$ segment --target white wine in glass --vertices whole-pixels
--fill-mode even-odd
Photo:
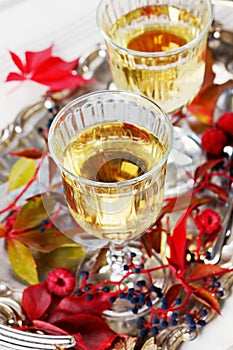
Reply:
[[[160,210],[164,192],[165,164],[149,179],[145,174],[158,165],[168,150],[154,134],[141,127],[123,122],[107,122],[86,128],[72,139],[65,149],[63,162],[64,166],[69,172],[85,179],[97,182],[94,190],[85,182],[81,184],[75,180],[71,180],[69,175],[63,172],[63,179],[66,196],[71,213],[79,224],[92,235],[109,240],[120,241],[135,239],[155,221]],[[138,176],[140,180],[134,181]],[[70,189],[72,187],[72,196]]]

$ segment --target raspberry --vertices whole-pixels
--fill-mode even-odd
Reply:
[[[62,296],[69,295],[74,290],[75,286],[75,279],[74,277],[68,269],[62,268],[56,268],[49,272],[49,273],[46,280],[47,287],[49,291],[57,295]]]
[[[214,210],[210,208],[206,208],[208,209],[204,209],[198,216],[199,223],[200,223],[203,228],[205,233],[207,234],[211,234],[215,232],[216,232],[216,230],[220,229],[221,223],[221,219],[218,213]]]
[[[205,151],[211,155],[219,155],[223,152],[223,148],[227,145],[227,137],[225,133],[222,130],[213,128],[212,129],[208,129],[202,134],[201,143],[202,141],[202,146]]]
[[[224,112],[219,118],[216,124],[216,127],[220,129],[229,135],[233,136],[233,112]]]

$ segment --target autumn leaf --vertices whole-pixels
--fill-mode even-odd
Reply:
[[[207,290],[197,285],[190,285],[192,288],[192,295],[202,303],[213,309],[219,314],[220,314],[219,306],[217,301],[213,294]]]
[[[161,249],[161,237],[162,237],[161,233],[162,228],[159,219],[154,226],[147,230],[141,238],[141,241],[149,257],[151,257],[153,253],[153,250],[159,253]]]
[[[194,200],[197,198],[193,198],[192,193],[193,192],[188,192],[177,197],[173,197],[165,198],[163,207],[160,215],[163,216],[163,215],[173,213],[174,211],[178,211],[185,210],[187,209],[192,199]]]
[[[51,46],[46,49],[41,51],[34,52],[30,51],[25,51],[25,62],[22,61],[18,55],[13,52],[10,52],[11,57],[17,68],[18,68],[19,72],[10,72],[7,77],[5,81],[19,80],[17,81],[32,80],[43,85],[47,85],[49,89],[54,92],[59,91],[70,88],[83,86],[82,85],[89,80],[84,79],[80,74],[79,76],[75,70],[78,63],[78,59],[72,60],[74,61],[67,62],[58,57],[52,55],[53,46]]]
[[[224,84],[219,85],[214,83],[215,75],[213,68],[214,60],[213,53],[208,48],[206,52],[206,56],[205,60],[206,64],[204,79],[200,90],[198,94],[191,103],[187,106],[187,110],[199,120],[199,121],[208,126],[213,126],[213,119],[214,111],[216,104],[218,98],[223,91],[230,85],[232,85],[232,81],[229,81]]]
[[[170,258],[167,258],[169,262],[176,270],[180,270],[180,272],[184,271],[185,269],[185,255],[187,238],[186,237],[186,223],[189,215],[196,205],[196,202],[194,205],[190,206],[187,210],[178,221],[174,229],[173,234],[168,236],[168,241],[170,249]]]
[[[19,241],[15,239],[9,239],[7,240],[7,244],[8,256],[12,267],[15,272],[21,279],[30,284],[34,284],[38,283],[38,275],[37,273],[35,261],[29,248],[27,247]]]
[[[106,253],[108,252],[108,248],[104,248],[106,247],[102,248],[98,251],[98,254],[93,262],[93,264],[91,266],[90,272],[91,274],[98,273],[99,269],[104,266],[104,265],[106,261]]]
[[[91,313],[97,315],[101,315],[105,310],[110,308],[112,304],[109,300],[109,295],[106,293],[96,292],[91,301],[87,300],[85,295],[80,296],[72,295],[63,298],[56,309],[51,315],[48,321],[52,323],[59,321],[65,317],[80,313],[85,314]]]
[[[52,228],[45,229],[45,231],[41,233],[40,233],[38,229],[28,231],[19,235],[18,238],[21,242],[25,244],[31,248],[39,252],[48,253],[55,249],[62,247],[75,246],[77,246],[77,244],[67,237],[59,232],[56,228],[52,227]]]
[[[212,183],[209,183],[207,186],[208,189],[213,192],[217,194],[219,198],[225,201],[226,201],[228,197],[228,193],[221,187],[223,186],[219,186]]]
[[[188,283],[200,280],[204,278],[207,278],[215,276],[220,276],[230,271],[229,269],[223,268],[219,265],[205,264],[202,264],[195,266],[190,273],[187,278],[186,281]]]
[[[41,158],[41,157],[43,153],[44,152],[39,150],[33,149],[27,149],[25,150],[16,152],[12,152],[11,155],[14,156],[22,157],[32,159],[37,159]]]
[[[36,197],[26,202],[21,209],[18,214],[14,225],[14,229],[17,230],[27,230],[36,226],[40,225],[41,221],[48,218],[48,216],[52,211],[54,207],[55,203],[52,198],[51,196],[45,196],[43,197]],[[45,211],[45,207],[46,205],[46,209]]]
[[[221,85],[213,84],[209,85],[207,88],[201,91],[191,104],[187,106],[187,110],[192,114],[199,120],[205,124],[209,126],[213,126],[213,118],[214,112],[218,98],[223,91],[229,87],[233,85],[231,80]]]
[[[73,242],[73,246],[63,246],[53,250],[49,253],[45,253],[37,252],[36,258],[37,266],[39,271],[44,274],[48,272],[52,269],[57,267],[57,266],[76,270],[77,266],[82,261],[86,254],[84,250],[81,246],[76,245]]]
[[[9,190],[14,190],[22,186],[27,184],[34,176],[36,171],[36,165],[35,160],[22,157],[13,166],[10,172],[9,177]]]
[[[38,320],[42,317],[49,307],[52,300],[51,295],[47,290],[45,282],[44,283],[40,283],[32,286],[30,286],[24,289],[22,299],[22,304],[23,308],[27,315],[30,320]]]
[[[195,181],[197,181],[197,179],[201,179],[207,172],[211,170],[218,164],[223,161],[223,158],[219,159],[211,159],[204,163],[200,165],[200,166],[196,168],[194,176]]]
[[[32,321],[34,328],[33,329],[39,330],[45,332],[46,334],[55,335],[55,336],[60,335],[69,335],[68,333],[60,328],[57,327],[49,323],[37,319]],[[33,327],[31,327],[26,328],[29,329]]]
[[[175,300],[178,297],[179,293],[182,289],[182,285],[180,284],[175,284],[173,285],[167,290],[165,294],[165,298],[167,302],[167,306],[169,307]]]
[[[6,231],[5,227],[1,222],[0,225],[0,238],[1,238],[5,237]]]
[[[109,348],[114,340],[118,336],[108,325],[102,318],[96,315],[90,314],[75,314],[77,315],[70,316],[66,318],[54,323],[54,325],[66,331],[70,334],[74,336],[77,334],[82,334],[82,339],[88,350],[101,350]]]

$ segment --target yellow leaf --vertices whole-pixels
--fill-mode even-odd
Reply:
[[[14,165],[11,170],[9,177],[9,190],[14,190],[26,184],[32,179],[35,174],[36,169],[36,165],[35,160],[26,158],[20,158]]]
[[[35,284],[39,282],[38,277],[35,261],[31,253],[30,249],[19,241],[15,239],[16,240],[10,239],[12,240],[8,240],[8,256],[12,267],[15,272],[21,279],[30,284]]]

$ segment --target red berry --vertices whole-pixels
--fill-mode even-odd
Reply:
[[[233,136],[233,112],[224,112],[219,118],[216,124],[216,127],[222,130],[226,133],[232,136]]]
[[[68,269],[62,268],[56,268],[49,272],[49,273],[46,280],[47,287],[49,291],[57,295],[62,296],[68,295],[73,292],[73,291],[75,287],[75,279],[74,277]]]
[[[212,155],[219,155],[223,152],[223,148],[227,145],[227,137],[225,133],[221,130],[212,128],[214,129],[207,129],[202,135],[202,136],[201,140],[203,149],[208,153]]]
[[[199,221],[202,227],[203,227],[204,233],[209,234],[216,232],[216,230],[220,229],[221,225],[221,219],[218,213],[214,210],[210,208],[206,208],[208,209],[204,209],[198,216]]]

